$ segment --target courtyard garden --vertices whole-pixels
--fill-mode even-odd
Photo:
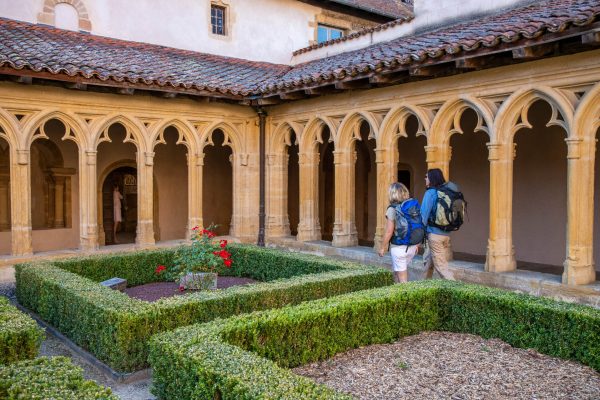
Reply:
[[[16,266],[16,297],[19,304],[116,373],[125,374],[152,368],[152,393],[159,399],[375,399],[565,398],[594,399],[600,395],[600,310],[588,307],[473,285],[438,280],[392,285],[392,274],[386,269],[323,257],[216,241],[208,270],[218,273],[218,290],[190,290],[173,281],[187,274],[180,260],[197,256],[193,246],[20,264]],[[65,357],[36,357],[44,333],[31,318],[0,297],[0,346],[3,350],[0,371],[0,398],[116,399],[110,389],[84,379],[81,370]],[[116,277],[125,279],[128,287],[121,292],[100,284]]]

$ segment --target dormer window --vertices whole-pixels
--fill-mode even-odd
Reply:
[[[345,35],[342,29],[320,24],[319,23],[317,31],[317,42],[322,43],[334,39],[340,38]]]
[[[211,7],[211,19],[212,33],[216,35],[221,35],[226,36],[226,8],[212,4]]]

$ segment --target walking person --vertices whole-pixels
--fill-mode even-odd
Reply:
[[[122,205],[123,195],[120,193],[118,184],[114,182],[113,189],[113,241],[115,244],[119,243],[117,237],[117,231],[119,226],[122,222]]]
[[[431,279],[434,268],[443,279],[455,280],[448,267],[448,255],[450,251],[450,232],[457,230],[461,226],[466,205],[457,185],[451,182],[446,182],[442,170],[435,168],[427,171],[425,178],[426,189],[421,206],[421,213],[427,232],[427,243],[423,259],[426,270],[425,279]]]
[[[420,213],[420,209],[418,201],[410,197],[409,190],[401,183],[395,183],[391,184],[388,190],[389,205],[385,215],[387,220],[384,234],[378,254],[383,257],[389,246],[392,259],[392,267],[394,274],[394,279],[396,283],[403,283],[408,281],[408,267],[418,250],[418,245],[423,242],[425,234],[425,230]]]

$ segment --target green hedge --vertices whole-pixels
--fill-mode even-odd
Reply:
[[[47,358],[42,357],[37,359],[18,362],[6,367],[0,367],[0,398],[8,400],[26,399],[31,400],[45,400],[49,399],[72,400],[93,400],[97,399],[118,400],[117,396],[111,394],[110,388],[104,388],[91,381],[84,381],[81,368],[74,366],[68,358],[62,357]]]
[[[139,283],[155,280],[154,270],[158,264],[166,264],[173,257],[174,249],[94,257],[65,261],[22,264],[16,266],[17,298],[22,305],[32,310],[72,340],[118,371],[134,371],[147,367],[148,341],[152,335],[183,326],[252,311],[269,309],[349,292],[388,285],[393,282],[391,273],[385,269],[318,257],[249,246],[231,246],[235,266],[227,273],[269,281],[252,285],[235,287],[211,292],[200,292],[164,299],[151,303],[129,298],[124,294],[101,286],[96,282],[113,276],[130,277]]]
[[[154,393],[163,399],[261,399],[265,398],[298,399],[337,399],[343,396],[291,373],[287,368],[325,359],[344,351],[366,345],[393,342],[401,337],[429,330],[442,330],[471,333],[488,338],[499,338],[514,346],[535,349],[549,355],[576,360],[600,371],[600,310],[478,286],[445,281],[426,281],[369,290],[308,302],[295,306],[243,315],[204,324],[198,324],[155,336],[151,341],[150,360],[153,370]]]
[[[15,307],[5,298],[0,296],[0,365],[9,363],[24,359],[32,358],[36,356],[44,336],[44,331],[38,326],[36,322],[27,315],[21,312]]]

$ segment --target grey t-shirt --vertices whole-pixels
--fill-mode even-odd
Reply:
[[[393,221],[395,226],[396,215],[396,212],[394,207],[392,206],[388,206],[388,207],[385,214],[387,220]],[[398,245],[392,244],[390,240],[390,248],[395,247],[399,246]]]

